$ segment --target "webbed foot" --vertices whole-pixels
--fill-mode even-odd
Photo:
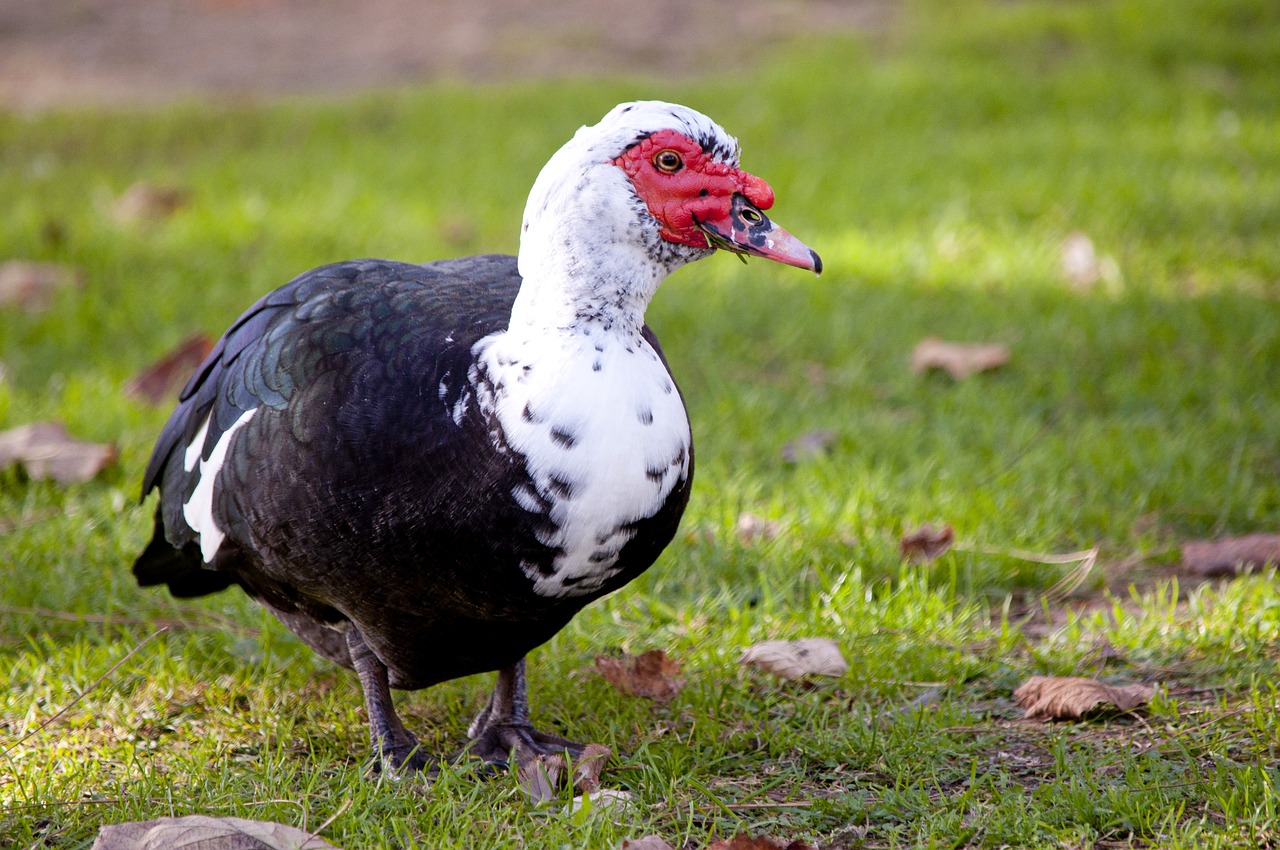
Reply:
[[[459,759],[478,759],[495,770],[508,769],[514,765],[522,765],[538,757],[556,754],[568,754],[574,761],[581,756],[584,746],[554,734],[539,731],[527,722],[489,723],[457,754]]]
[[[467,731],[471,741],[458,754],[459,759],[478,759],[495,770],[511,768],[513,758],[515,765],[523,765],[539,756],[566,754],[575,760],[583,753],[583,746],[560,736],[535,729],[528,716],[525,663],[523,659],[500,671],[494,690],[486,706],[477,716]]]

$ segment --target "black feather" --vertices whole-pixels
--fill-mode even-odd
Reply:
[[[622,585],[649,566],[673,536],[689,493],[689,479],[680,483],[658,515],[635,524],[636,536],[620,551],[618,572],[596,593],[553,599],[537,595],[521,565],[548,566],[557,553],[538,540],[549,519],[520,508],[511,494],[529,481],[521,458],[493,447],[488,424],[474,404],[462,405],[475,342],[505,327],[521,280],[513,256],[490,255],[418,265],[368,259],[310,270],[257,302],[234,323],[190,380],[159,438],[143,479],[143,495],[160,488],[156,533],[133,567],[142,584],[166,583],[175,595],[198,595],[236,584],[268,606],[310,645],[339,663],[350,664],[345,645],[323,627],[353,620],[398,687],[422,687],[450,678],[510,665],[558,631],[582,605]],[[206,460],[222,435],[248,410],[257,411],[234,440],[218,475],[212,516],[227,537],[206,565],[182,510],[198,482],[199,466],[188,472],[184,455],[207,418],[210,424],[200,454]]]

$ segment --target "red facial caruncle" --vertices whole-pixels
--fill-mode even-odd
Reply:
[[[660,225],[660,235],[668,241],[698,248],[720,248],[742,254],[755,255],[820,272],[822,263],[814,252],[762,214],[774,204],[774,192],[764,180],[709,156],[698,142],[675,130],[667,129],[654,132],[613,160],[629,177],[637,193]]]

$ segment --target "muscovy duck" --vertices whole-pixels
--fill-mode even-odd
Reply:
[[[356,671],[364,694],[378,769],[421,769],[429,763],[395,713],[389,688],[416,689],[479,672],[499,670],[493,695],[468,729],[470,753],[495,765],[580,746],[532,727],[523,660],[589,602],[624,585],[651,565],[675,534],[690,493],[694,450],[684,402],[643,313],[666,275],[721,248],[821,272],[819,256],[765,216],[775,197],[766,181],[740,170],[738,143],[709,118],[687,107],[652,101],[619,105],[556,152],[535,181],[524,214],[519,256],[488,255],[418,264],[373,260],[337,263],[308,271],[259,300],[232,325],[190,380],[156,444],[143,481],[143,498],[159,487],[154,536],[132,568],[141,585],[165,584],[179,598],[240,586],[322,656]]]

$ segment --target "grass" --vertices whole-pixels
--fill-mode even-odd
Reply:
[[[89,847],[101,823],[205,812],[325,827],[326,839],[350,848],[603,847],[653,832],[677,847],[745,831],[833,846],[1275,846],[1280,830],[1276,675],[1280,593],[1273,571],[1208,585],[1178,573],[1178,541],[1280,526],[1280,15],[1267,0],[913,3],[898,26],[878,39],[813,38],[732,79],[563,81],[492,87],[435,86],[339,101],[0,116],[0,246],[5,256],[74,264],[87,279],[42,315],[0,308],[0,428],[56,417],[80,437],[119,444],[120,462],[89,484],[64,487],[0,471],[0,847]],[[433,785],[363,780],[366,735],[355,677],[320,662],[259,608],[232,592],[184,603],[135,587],[126,568],[149,534],[149,511],[135,504],[138,480],[167,410],[125,400],[123,382],[194,330],[217,334],[254,298],[300,271],[334,259],[375,255],[414,259],[514,248],[523,196],[544,159],[579,125],[632,97],[664,97],[704,109],[743,139],[746,166],[774,184],[779,221],[822,252],[828,271],[817,283],[794,271],[716,257],[667,283],[650,312],[689,403],[699,455],[698,485],[680,537],[648,575],[582,614],[530,662],[535,714],[546,725],[621,752],[605,779],[638,801],[622,813],[577,815],[527,802],[515,781],[447,773]],[[1047,726],[1022,722],[1010,691],[1036,672],[1164,683],[1143,718]],[[759,639],[834,636],[853,666],[841,680],[787,686],[737,666],[739,649]],[[661,647],[683,663],[688,687],[663,708],[620,695],[587,669],[593,655]],[[403,715],[432,751],[453,750],[490,681],[475,677],[400,697]],[[925,335],[1009,344],[1010,366],[960,383],[907,371],[909,351]],[[111,201],[136,180],[176,183],[191,194],[188,207],[152,225],[121,225],[110,216]],[[1078,229],[1115,263],[1116,275],[1087,291],[1069,285],[1059,269],[1060,244]],[[953,524],[960,545],[926,567],[902,564],[897,537],[924,520]],[[826,458],[785,464],[781,445],[815,428],[838,434]],[[1054,587],[1075,568],[1026,557],[1095,548],[1098,565],[1074,591]],[[779,537],[743,541],[735,528],[743,511],[781,523]]]

